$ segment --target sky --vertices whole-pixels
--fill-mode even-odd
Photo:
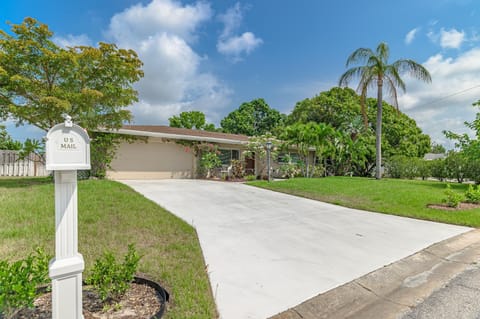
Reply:
[[[120,47],[134,49],[144,63],[144,78],[134,85],[139,93],[139,102],[130,106],[134,116],[133,124],[168,125],[168,118],[183,111],[197,110],[205,112],[208,121],[219,125],[222,118],[245,102],[263,97],[270,106],[286,114],[290,113],[298,101],[312,97],[337,85],[340,75],[347,70],[345,64],[349,55],[359,47],[375,49],[380,42],[386,42],[390,48],[390,62],[400,59],[412,59],[426,67],[432,76],[432,84],[427,84],[405,77],[407,92],[398,94],[399,108],[415,120],[424,133],[429,134],[434,142],[450,147],[452,143],[445,138],[441,131],[468,132],[463,122],[473,120],[477,111],[471,104],[480,99],[480,7],[475,0],[406,0],[402,1],[352,0],[320,1],[316,0],[198,1],[176,0],[91,0],[75,1],[1,0],[0,5],[0,30],[10,30],[6,22],[21,23],[24,17],[33,17],[49,26],[54,33],[54,41],[61,46],[86,45],[95,46],[99,41],[115,43]],[[16,127],[12,121],[3,122],[14,139],[44,136],[43,132],[31,127]]]

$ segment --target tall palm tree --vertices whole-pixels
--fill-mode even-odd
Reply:
[[[400,59],[388,65],[389,52],[389,48],[387,44],[382,42],[377,47],[375,52],[367,48],[360,48],[354,51],[348,58],[345,66],[348,67],[352,64],[364,64],[349,69],[340,77],[339,86],[347,86],[350,81],[357,78],[359,81],[357,92],[360,93],[361,101],[361,108],[365,127],[368,127],[366,107],[367,89],[377,86],[377,107],[376,130],[376,178],[381,180],[381,145],[382,123],[382,110],[383,90],[384,84],[387,91],[393,99],[393,103],[398,109],[397,88],[405,92],[406,88],[405,84],[400,76],[401,73],[407,73],[413,77],[426,82],[431,82],[431,77],[428,71],[421,65],[412,60],[406,59]]]

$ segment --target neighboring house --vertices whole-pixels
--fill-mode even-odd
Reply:
[[[446,154],[444,154],[428,153],[424,155],[424,160],[431,161],[431,160],[444,159],[447,157]]]
[[[245,161],[246,171],[255,172],[255,160],[244,159],[242,155],[249,138],[243,135],[239,135],[171,127],[167,126],[146,126],[128,125],[121,128],[115,133],[144,137],[148,139],[146,143],[140,140],[132,143],[125,142],[121,144],[114,159],[111,164],[111,168],[107,173],[107,177],[115,179],[159,179],[182,178],[196,178],[199,159],[188,145],[181,145],[181,141],[191,141],[211,143],[217,146],[220,152],[219,156],[224,166],[229,166],[232,159],[237,159]]]

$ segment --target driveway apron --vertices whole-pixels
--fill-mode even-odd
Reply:
[[[123,182],[187,222],[196,228],[204,255],[212,288],[220,316],[225,319],[267,318],[294,306],[306,300],[414,253],[435,243],[470,230],[469,228],[362,211],[274,192],[236,183],[195,180],[175,180],[135,181],[131,180]]]

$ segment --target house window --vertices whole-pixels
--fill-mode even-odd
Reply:
[[[221,149],[219,150],[220,152],[219,157],[222,163],[222,165],[230,165],[232,160],[238,160],[239,158],[239,151],[237,150]]]

